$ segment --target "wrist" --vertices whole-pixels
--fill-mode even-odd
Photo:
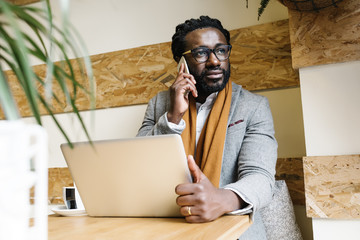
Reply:
[[[233,211],[238,210],[242,208],[244,204],[244,201],[234,192],[228,189],[223,189],[224,193],[223,195],[224,197],[224,213],[228,213]]]
[[[175,114],[168,112],[167,115],[167,119],[168,121],[173,123],[175,124],[179,124],[182,118],[183,114]]]

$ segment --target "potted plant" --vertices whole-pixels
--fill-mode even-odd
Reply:
[[[336,7],[339,2],[344,1],[342,0],[279,0],[281,3],[290,9],[294,10],[303,11],[318,11],[324,8],[331,7],[329,6],[334,6]]]
[[[59,102],[59,96],[52,90],[54,85],[58,85],[63,95],[80,122],[89,140],[91,140],[75,102],[79,91],[84,91],[89,97],[90,102],[94,105],[93,81],[90,57],[80,57],[87,54],[81,39],[68,21],[65,10],[61,28],[54,21],[49,0],[43,2],[43,8],[28,6],[17,6],[4,0],[0,0],[0,109],[3,113],[0,122],[0,188],[2,192],[0,202],[0,239],[47,239],[47,136],[45,130],[38,126],[41,125],[40,107],[44,108],[54,121],[68,142],[71,142],[62,126],[57,120],[52,107],[52,102]],[[38,124],[28,126],[24,124],[19,113],[18,106],[14,100],[12,87],[6,73],[7,68],[15,74],[18,84],[25,95],[32,113]],[[35,216],[33,229],[29,230],[29,190],[31,186],[35,186]],[[30,60],[31,56],[46,65],[46,78],[42,78],[34,72]],[[54,63],[55,54],[62,60],[58,63]],[[86,88],[83,83],[87,79],[90,87]],[[80,74],[74,74],[76,68]],[[67,1],[60,1],[61,4]]]
[[[294,10],[303,11],[318,11],[324,8],[331,6],[337,6],[336,4],[344,0],[277,0],[280,2],[284,5],[290,9]],[[261,19],[260,18],[268,4],[270,0],[261,0],[260,5],[258,9],[258,19]],[[247,1],[246,0],[248,6],[248,0]]]

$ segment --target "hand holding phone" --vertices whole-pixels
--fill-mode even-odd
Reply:
[[[182,117],[189,108],[189,100],[188,96],[191,91],[193,97],[197,98],[198,94],[195,86],[196,82],[193,76],[190,74],[185,58],[182,56],[178,63],[177,70],[178,70],[178,74],[174,82],[169,89],[171,98],[170,109],[167,114],[168,121],[177,124],[181,121]],[[181,66],[183,62],[184,67]],[[181,73],[180,69],[183,69]]]
[[[182,56],[178,64],[177,69],[179,73],[181,66],[182,62],[184,65],[184,73],[189,74],[189,71],[187,63],[184,56]],[[189,94],[190,90],[187,90],[184,95],[188,96],[187,95]]]

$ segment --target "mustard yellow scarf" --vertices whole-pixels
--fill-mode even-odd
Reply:
[[[222,163],[222,159],[226,134],[228,118],[230,109],[232,93],[232,85],[230,79],[225,88],[219,92],[211,111],[206,121],[199,138],[197,145],[195,160],[197,164],[205,175],[209,178],[213,185],[219,187],[220,176]],[[188,111],[184,114],[183,118],[186,123],[186,127],[181,135],[186,153],[188,155],[194,155],[196,144],[196,121],[197,113],[195,100],[191,95],[189,98],[190,104]]]

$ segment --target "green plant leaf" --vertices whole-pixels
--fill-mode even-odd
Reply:
[[[4,31],[2,32],[7,40],[9,41],[8,44],[10,47],[13,55],[17,62],[20,71],[15,72],[17,76],[22,83],[22,86],[27,98],[30,107],[37,122],[41,125],[41,121],[38,106],[36,102],[36,91],[32,81],[34,74],[29,61],[28,56],[29,54],[24,42],[23,36],[21,32],[20,27],[17,21],[16,21],[14,12],[11,11],[11,5],[7,4],[6,5],[4,1],[0,1],[0,5],[3,10],[3,12],[8,21],[12,31],[15,36],[13,38],[8,34]],[[4,108],[4,113],[8,109]],[[27,81],[23,79],[29,79]]]
[[[7,119],[14,120],[19,118],[19,113],[18,113],[15,101],[13,99],[11,92],[7,90],[10,88],[7,81],[6,77],[3,71],[2,72],[1,63],[0,65],[0,105],[3,106],[8,106],[7,111],[4,111],[4,113]]]
[[[264,11],[268,4],[270,0],[261,0],[260,5],[260,7],[258,9],[258,20],[259,20]]]
[[[50,3],[48,0],[44,0],[44,8],[24,6],[17,6],[3,0],[0,0],[0,40],[5,43],[0,45],[0,51],[4,51],[0,56],[0,68],[3,64],[8,66],[14,73],[20,86],[22,87],[32,113],[38,123],[41,124],[41,116],[39,108],[39,104],[43,106],[46,111],[52,118],[58,128],[70,145],[72,146],[71,142],[65,131],[56,119],[51,102],[54,99],[57,103],[62,104],[59,97],[53,92],[53,80],[60,86],[61,92],[65,97],[67,103],[72,109],[80,123],[88,139],[91,141],[89,133],[75,103],[78,95],[78,90],[82,91],[89,96],[91,109],[95,106],[95,87],[92,70],[91,61],[89,57],[80,35],[71,25],[67,19],[63,20],[64,24],[61,28],[54,23]],[[15,119],[19,118],[17,107],[12,95],[8,80],[1,67],[0,82],[0,104],[1,108],[4,112],[6,119]],[[35,73],[30,63],[29,56],[34,57],[46,65],[46,77],[43,79]],[[57,63],[54,63],[53,56],[56,52],[61,60]],[[75,67],[81,73],[75,75]],[[89,81],[90,88],[85,86],[86,81]],[[41,92],[40,88],[45,90],[45,92]],[[24,26],[28,26],[24,30]]]

